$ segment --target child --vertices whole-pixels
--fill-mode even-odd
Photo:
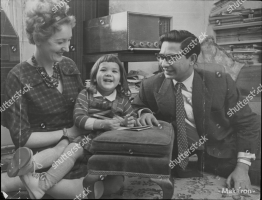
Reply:
[[[76,126],[89,131],[89,142],[85,145],[85,149],[89,151],[91,140],[98,135],[106,130],[114,130],[120,127],[120,125],[125,126],[134,126],[135,121],[134,118],[136,115],[133,110],[128,98],[129,89],[124,68],[120,61],[116,56],[111,54],[100,57],[94,65],[91,71],[91,75],[90,86],[80,92],[76,101],[74,112],[74,121]],[[78,142],[85,137],[84,136],[80,136],[73,141]]]
[[[75,138],[69,138],[65,129],[64,134],[71,143],[67,146],[68,142],[63,144],[64,150],[60,157],[47,172],[42,173],[38,181],[33,180],[32,177],[35,173],[31,174],[33,163],[35,165],[31,151],[25,147],[20,148],[20,150],[15,153],[14,158],[18,157],[22,154],[28,154],[30,162],[22,168],[19,168],[19,172],[15,175],[20,175],[20,177],[29,192],[31,198],[42,198],[46,191],[52,187],[64,177],[72,168],[78,158],[84,154],[84,149],[90,151],[92,139],[103,132],[110,130],[115,130],[121,126],[134,126],[135,122],[134,116],[136,116],[132,108],[128,98],[129,89],[127,83],[125,70],[119,59],[113,55],[106,55],[98,59],[91,71],[91,85],[80,92],[76,101],[74,112],[74,118],[75,126],[87,130],[87,135],[82,135]],[[91,193],[96,198],[100,198],[103,194],[106,195],[117,192],[117,190],[123,185],[123,176],[107,176],[103,182],[99,181],[95,184],[94,189]],[[46,150],[38,153],[47,157],[46,152],[50,155],[50,148],[47,152]],[[94,175],[86,175],[92,179],[100,180]],[[66,142],[66,139],[61,140]]]
[[[74,121],[76,126],[89,131],[88,138],[89,142],[84,144],[84,149],[91,152],[90,147],[91,147],[92,139],[105,131],[114,130],[122,126],[134,126],[135,122],[134,118],[136,115],[129,101],[128,94],[130,91],[128,87],[125,70],[120,60],[116,56],[109,54],[99,58],[91,70],[90,86],[80,92],[76,101],[74,112]],[[123,176],[109,176],[103,181],[105,186],[106,185],[104,194],[109,194],[110,188],[114,188],[115,192],[122,186],[123,180]],[[77,143],[83,141],[85,136],[79,136],[73,141]],[[88,174],[86,178],[90,178]]]

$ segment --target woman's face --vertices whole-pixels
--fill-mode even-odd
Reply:
[[[46,59],[52,62],[59,62],[63,59],[62,58],[64,52],[68,52],[69,50],[70,41],[72,36],[72,28],[71,26],[67,24],[64,24],[60,26],[60,30],[56,32],[47,40],[39,43],[38,47],[41,52],[42,56]]]
[[[98,91],[104,96],[107,96],[111,94],[120,82],[120,70],[118,64],[113,62],[104,62],[99,65],[99,68],[96,76],[97,86]]]

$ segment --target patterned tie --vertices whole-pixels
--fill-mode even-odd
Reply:
[[[176,97],[176,116],[177,134],[178,151],[178,155],[183,154],[184,154],[184,152],[188,150],[188,144],[186,132],[185,120],[185,116],[184,103],[182,94],[181,90],[184,86],[183,83],[178,83],[175,85]],[[181,158],[181,162],[179,164],[182,169],[185,169],[188,163],[188,157],[183,156],[185,157],[185,159],[184,160],[182,156]]]

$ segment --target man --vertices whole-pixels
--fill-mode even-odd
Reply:
[[[237,104],[243,100],[230,75],[223,73],[221,69],[212,72],[207,64],[203,69],[194,69],[200,50],[200,45],[198,40],[195,35],[187,31],[180,31],[174,30],[161,36],[160,40],[161,44],[161,50],[157,57],[160,66],[163,70],[163,73],[158,74],[143,81],[139,93],[133,101],[133,106],[139,109],[139,113],[140,117],[137,122],[140,125],[159,125],[157,119],[172,123],[175,131],[175,138],[173,156],[174,162],[179,174],[187,171],[188,157],[194,153],[197,153],[202,164],[202,169],[209,169],[218,175],[227,177],[227,185],[229,188],[234,185],[234,189],[249,189],[250,185],[250,179],[248,173],[251,164],[259,152],[260,148],[260,124],[256,114],[252,113],[248,105],[245,105],[230,117],[227,113],[230,108],[234,108]]]

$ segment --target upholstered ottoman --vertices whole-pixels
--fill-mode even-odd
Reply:
[[[113,175],[134,176],[151,178],[151,180],[157,183],[163,189],[163,199],[170,199],[173,194],[173,183],[170,178],[171,170],[169,166],[172,154],[174,135],[172,124],[163,121],[159,121],[162,126],[162,130],[157,127],[141,131],[129,131],[125,130],[119,131],[109,131],[102,134],[93,140],[91,149],[95,152],[88,162],[88,174],[93,175]],[[90,180],[84,179],[83,183],[84,187],[90,186]],[[98,180],[94,180],[95,183]]]

